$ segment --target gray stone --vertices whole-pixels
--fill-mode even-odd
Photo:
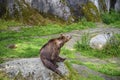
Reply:
[[[67,20],[68,20],[71,14],[69,7],[61,2],[61,0],[25,0],[26,4],[27,3],[32,7],[36,9],[40,12],[49,13],[64,19]]]
[[[25,78],[31,75],[32,77],[32,79],[30,77],[29,80],[54,80],[61,78],[57,74],[50,70],[45,67],[44,66],[42,63],[40,58],[27,58],[29,59],[25,58],[27,59],[22,59],[10,61],[2,64],[0,64],[0,70],[4,71],[5,72],[9,75],[11,79],[18,75],[20,72],[21,74],[24,78]],[[60,70],[63,75],[68,75],[68,71],[63,63],[58,63],[59,67],[58,69]]]
[[[110,41],[111,36],[112,38],[112,33],[108,33],[104,34],[100,34],[95,36],[96,37],[91,38],[90,43],[91,44],[89,44],[91,48],[100,50],[104,48],[104,47],[108,42],[109,41]]]
[[[120,10],[120,0],[117,0],[115,5],[115,9],[118,13]]]

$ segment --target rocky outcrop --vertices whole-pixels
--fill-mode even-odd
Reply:
[[[98,11],[97,7],[91,2],[86,3],[84,6],[83,4],[82,10],[84,14],[84,15],[88,21],[99,22],[101,21],[100,14]]]
[[[111,44],[109,43],[112,36],[113,36],[112,33],[108,33],[106,34],[101,34],[94,36],[96,37],[91,38],[90,43],[90,47],[94,49],[102,50],[107,44]]]
[[[117,0],[115,4],[115,9],[118,13],[120,10],[120,0]]]
[[[113,8],[117,11],[120,11],[120,0],[115,0],[114,3],[112,1],[114,0],[0,0],[0,17],[5,16],[7,16],[7,18],[12,18],[21,19],[21,21],[29,18],[30,19],[28,22],[33,22],[30,20],[39,20],[39,18],[36,18],[39,16],[38,13],[42,13],[42,15],[50,16],[51,15],[55,17],[58,17],[63,19],[67,21],[70,20],[75,21],[73,20],[78,20],[84,16],[87,14],[85,13],[91,13],[89,12],[85,12],[84,14],[83,8],[84,6],[82,5],[86,5],[90,2],[94,3],[92,4],[97,10],[92,11],[93,13],[97,13],[97,15],[99,15],[98,12],[100,13],[102,10],[103,12],[107,10],[109,11],[112,7]],[[91,10],[91,8],[92,7],[88,6],[88,10]],[[38,16],[34,18],[33,17],[34,15],[35,17],[37,13],[37,15]],[[88,14],[87,16],[89,16]],[[32,15],[32,19],[31,18]],[[25,17],[27,18],[24,18]]]
[[[59,79],[64,78],[62,77],[61,77],[55,73],[45,67],[44,66],[41,61],[40,58],[31,58],[27,59],[22,59],[10,61],[2,64],[0,64],[0,71],[4,71],[5,72],[9,75],[10,79],[12,79],[18,80],[17,78],[18,78],[18,75],[21,79],[18,79],[21,80],[25,80],[23,79],[28,80],[61,80]],[[64,76],[64,77],[67,76],[69,74],[68,71],[63,63],[58,63],[59,67],[58,69],[59,69]]]
[[[66,3],[62,2],[62,0],[25,0],[25,2],[29,4],[31,7],[36,9],[40,12],[52,14],[59,17],[65,19],[63,20],[68,20],[71,14],[70,12],[70,8],[66,5],[64,4]]]
[[[5,14],[5,16],[12,18],[17,17],[17,19],[26,17],[23,15],[26,14],[30,15],[28,14],[33,12],[32,16],[33,15],[35,15],[34,12],[35,14],[35,9],[36,10],[41,13],[46,14],[57,16],[64,19],[64,20],[68,20],[69,19],[71,14],[70,9],[69,7],[61,2],[61,0],[6,0],[6,3],[5,1],[1,1],[0,4],[4,4],[3,3],[7,5],[0,6],[1,7],[0,9],[1,13],[3,10],[2,8],[4,7],[7,9],[3,11],[7,13],[2,13]],[[25,13],[25,11],[29,11],[27,12]],[[34,10],[32,10],[33,8]]]
[[[82,17],[83,15],[82,9],[82,5],[87,3],[87,0],[66,0],[67,4],[69,7],[71,11],[71,15],[74,16],[75,19],[78,19]]]

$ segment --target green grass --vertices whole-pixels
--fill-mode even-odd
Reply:
[[[118,34],[114,34],[114,38],[111,38],[112,43],[109,44],[109,41],[108,43],[104,48],[103,50],[97,50],[90,48],[89,43],[90,39],[90,35],[88,34],[84,34],[82,37],[81,41],[77,42],[75,46],[75,47],[78,52],[82,52],[80,53],[85,56],[92,57],[103,58],[101,59],[105,58],[116,57],[120,57],[120,52],[119,54],[120,50],[120,35]]]
[[[71,63],[78,64],[78,65],[82,65],[86,66],[91,69],[99,72],[105,74],[115,76],[120,76],[120,72],[119,65],[110,63],[102,64],[98,64],[92,63],[88,61],[89,62],[84,62],[84,63],[80,61],[76,60],[72,60]]]
[[[39,50],[44,43],[45,45],[45,41],[46,43],[48,39],[34,38],[36,39],[32,38],[29,39],[30,38],[28,38],[26,39],[22,39],[8,40],[1,41],[0,44],[1,45],[0,48],[0,57],[3,58],[14,58],[29,57],[34,57],[39,55]],[[18,47],[14,49],[12,49],[8,48],[7,46],[11,44],[14,44]]]
[[[10,27],[14,27],[22,25],[22,23],[17,22],[13,20],[9,21],[6,21],[2,19],[0,19],[0,30],[7,30],[9,26]]]
[[[116,27],[120,28],[119,24],[120,26],[120,12],[110,11],[110,13],[107,12],[102,14],[101,17],[102,17],[102,21],[107,24],[111,24],[115,26]]]
[[[67,32],[74,30],[78,30],[87,28],[92,27],[90,28],[95,27],[95,24],[91,22],[82,21],[82,22],[75,23],[67,25],[67,23],[65,26],[65,24],[61,26],[62,25],[56,24],[49,24],[42,26],[42,25],[30,27],[31,26],[20,26],[20,29],[17,31],[12,31],[8,29],[8,28],[12,26],[16,26],[20,25],[20,24],[14,21],[8,21],[2,20],[0,21],[1,25],[0,28],[4,30],[4,31],[1,31],[0,34],[0,46],[1,44],[0,49],[1,49],[0,52],[0,58],[10,58],[27,57],[33,57],[38,55],[40,47],[50,38],[48,37],[47,39],[41,38],[38,37],[40,37],[45,35],[56,34]],[[17,45],[17,48],[13,49],[10,49],[6,47],[11,44],[13,44]],[[7,26],[7,29],[5,29],[2,27],[1,26]],[[36,38],[37,36],[38,38]],[[70,56],[72,56],[71,54]],[[2,24],[3,23],[5,24]]]
[[[81,22],[69,24],[70,25],[66,24],[62,25],[62,26],[58,24],[49,24],[42,26],[34,26],[30,28],[29,26],[21,26],[19,31],[18,32],[14,31],[11,31],[7,29],[11,26],[17,26],[21,24],[17,23],[19,24],[12,22],[8,23],[4,21],[2,22],[0,23],[1,25],[0,28],[1,28],[0,30],[1,32],[0,33],[0,63],[3,63],[5,58],[22,58],[37,57],[39,56],[39,52],[40,48],[52,37],[49,37],[49,35],[53,34],[57,34],[67,32],[74,30],[79,30],[89,28],[93,28],[97,25],[93,24],[95,23],[83,21]],[[72,61],[69,62],[69,57],[71,59],[75,59],[75,51],[71,51],[63,47],[61,51],[61,56],[66,56],[64,57],[68,58],[68,59],[65,63],[67,66],[70,72],[70,74],[68,78],[68,80],[104,80],[101,77],[97,76],[91,75],[88,77],[87,78],[80,75],[72,68]],[[102,66],[98,69],[96,69],[96,65],[92,64],[82,63],[80,64],[85,65],[95,70],[106,74],[109,73],[111,74],[109,75],[119,75],[119,71],[115,73],[115,71],[118,69],[113,69],[117,67],[111,64],[106,66],[107,65],[99,65]],[[85,42],[81,42],[85,44],[83,45],[82,46],[83,54],[87,56],[89,55],[90,56],[95,56],[99,54],[100,57],[101,55],[96,51],[90,52],[89,48],[90,47],[86,47],[87,44]],[[13,49],[9,49],[7,46],[11,44],[13,44],[17,45],[17,48]],[[48,37],[46,38],[42,38],[40,37],[45,35],[48,35]],[[105,72],[101,69],[105,67]],[[113,72],[108,72],[109,70],[113,70]],[[4,75],[0,74],[0,77]],[[82,39],[85,41],[86,41],[86,39]],[[8,80],[6,79],[2,78],[4,79],[2,80]],[[78,60],[76,64],[79,62]],[[5,30],[3,31],[2,32],[1,30]],[[4,25],[2,23],[4,22]],[[1,26],[3,26],[2,28]],[[91,53],[90,55],[89,53]],[[2,79],[1,77],[0,79]],[[85,52],[87,53],[84,53]],[[105,55],[106,57],[106,54]]]
[[[79,51],[81,55],[86,56],[90,58],[95,57],[102,59],[104,59],[113,57],[117,57],[119,58],[120,56],[120,52],[119,54],[120,50],[120,41],[119,43],[120,39],[120,35],[118,34],[114,34],[114,38],[111,38],[112,43],[106,45],[103,50],[97,50],[90,48],[89,43],[90,39],[90,35],[88,34],[84,34],[82,37],[81,41],[77,42],[77,45],[76,43],[75,47],[78,53]],[[114,76],[120,76],[120,70],[118,65],[117,64],[113,64],[108,62],[107,64],[97,64],[89,62],[89,61],[85,63],[84,61],[84,63],[76,60],[72,61],[72,63],[81,64],[79,65],[84,65],[92,69],[93,70],[100,72],[104,74],[106,74]]]
[[[66,61],[65,63],[70,72],[69,71],[69,75],[67,79],[68,80],[105,80],[103,78],[98,76],[92,75],[92,74],[86,77],[79,74],[76,70],[72,68],[72,64],[71,61]]]
[[[120,28],[120,21],[116,21],[116,22],[110,24],[110,26],[117,28]]]
[[[82,29],[95,27],[95,24],[91,22],[88,22],[86,25],[85,22],[80,22],[78,23],[74,23],[69,25],[65,25],[61,26],[57,24],[49,24],[45,26],[34,26],[31,28],[30,29],[28,25],[28,27],[26,26],[22,26],[20,31],[18,32],[8,30],[0,33],[1,37],[0,35],[0,40],[2,40],[12,38],[28,37],[35,36],[40,36],[54,34],[68,32],[74,30],[78,30]]]
[[[62,55],[69,59],[74,59],[75,57],[75,51],[72,51],[68,49],[66,49],[63,47],[61,51],[61,55]]]
[[[111,63],[105,64],[96,64],[88,62],[89,63],[84,63],[84,65],[96,71],[100,72],[104,74],[115,76],[120,76],[120,70],[118,65],[114,64],[109,64]]]

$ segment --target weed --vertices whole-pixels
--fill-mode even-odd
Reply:
[[[89,50],[90,49],[89,44],[90,38],[89,33],[84,33],[82,36],[81,40],[78,42],[77,43],[75,46],[75,47],[78,51],[81,50]]]
[[[110,23],[118,22],[119,21],[120,23],[120,19],[119,16],[120,18],[120,13],[118,12],[112,11],[109,13],[107,12],[102,14],[101,17],[102,17],[102,21],[107,24],[112,24]]]

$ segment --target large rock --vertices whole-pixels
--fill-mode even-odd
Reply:
[[[82,9],[82,5],[87,3],[87,0],[66,0],[67,4],[71,11],[71,15],[75,18],[73,19],[77,19],[76,20],[82,17],[83,15]]]
[[[26,10],[29,9],[28,11],[27,14],[29,14],[30,13],[33,11],[31,10],[30,9],[30,7],[31,8],[38,11],[39,12],[45,14],[50,14],[47,16],[52,15],[57,16],[64,19],[64,20],[68,20],[71,15],[71,14],[70,10],[68,6],[61,2],[61,0],[8,0],[4,1],[0,1],[0,4],[6,3],[4,4],[7,4],[2,6],[0,5],[1,9],[0,9],[1,11],[3,7],[5,7],[7,11],[4,10],[6,13],[7,14],[11,17],[12,17],[12,18],[17,16],[19,20],[19,18],[21,18],[26,17],[22,15],[25,14],[26,14],[26,13],[24,13],[25,11]],[[29,16],[28,18],[30,18]]]
[[[102,50],[107,43],[108,45],[108,41],[109,43],[111,36],[112,38],[112,33],[108,33],[104,34],[100,34],[95,36],[96,37],[91,38],[90,43],[91,44],[89,44],[91,48],[95,49]]]
[[[118,13],[120,10],[120,0],[117,0],[115,5],[115,9]]]
[[[64,18],[62,19],[68,20],[71,14],[69,7],[67,5],[66,6],[64,2],[66,1],[62,2],[62,0],[25,0],[26,4],[27,3],[32,7],[36,9],[40,12],[42,12],[52,14],[61,18]]]
[[[15,77],[20,75],[20,73],[22,78],[22,76],[27,80],[58,80],[62,78],[55,73],[45,67],[44,66],[39,58],[29,58],[27,59],[20,59],[11,61],[1,64],[0,65],[0,70],[6,72],[9,76],[11,79],[15,78]],[[58,63],[59,67],[58,69],[60,70],[63,75],[68,75],[68,71],[63,63]]]
[[[98,11],[97,7],[91,2],[87,2],[89,3],[83,5],[82,10],[84,14],[84,15],[88,21],[99,22],[101,21],[100,14]]]
[[[5,18],[8,13],[7,18],[12,17],[14,19],[16,17],[18,18],[16,19],[21,19],[21,21],[25,19],[29,19],[32,23],[32,20],[38,20],[38,18],[36,18],[40,15],[37,15],[37,17],[31,19],[31,16],[36,16],[36,12],[32,12],[35,11],[36,11],[42,14],[42,15],[51,16],[56,17],[56,16],[61,18],[65,20],[73,20],[73,18],[77,20],[78,20],[84,16],[86,16],[85,14],[90,13],[92,12],[95,16],[98,15],[103,9],[103,11],[107,10],[109,11],[113,6],[116,11],[120,11],[120,6],[119,8],[120,0],[116,0],[116,3],[115,0],[104,0],[106,1],[102,0],[0,0],[0,17],[4,16]],[[88,5],[86,10],[90,10],[86,12],[82,11],[83,7],[86,7],[82,5],[86,5],[86,3],[92,2],[94,6],[95,7],[96,7],[96,9],[94,8],[90,8],[92,7],[87,4]],[[114,3],[110,2],[113,1],[114,1]],[[28,14],[32,13],[31,14],[31,15]],[[99,11],[99,13],[97,12]],[[86,15],[88,16],[90,15]]]

